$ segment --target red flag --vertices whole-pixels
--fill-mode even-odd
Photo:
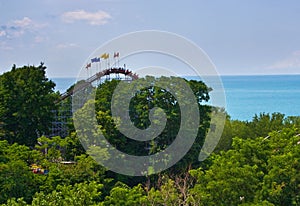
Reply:
[[[91,67],[91,63],[89,63],[86,65],[86,69],[89,69],[87,68]]]
[[[114,52],[114,58],[119,57],[119,52]]]

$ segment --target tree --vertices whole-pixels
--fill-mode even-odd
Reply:
[[[147,155],[156,153],[161,151],[168,147],[175,139],[181,126],[181,105],[168,89],[171,87],[176,91],[178,96],[184,96],[183,92],[180,92],[182,88],[180,81],[184,81],[180,78],[174,77],[163,77],[157,78],[148,76],[143,79],[139,79],[139,84],[143,85],[146,82],[152,86],[148,86],[144,87],[134,94],[130,102],[128,110],[131,122],[133,123],[136,128],[145,129],[149,127],[151,123],[149,118],[150,114],[149,110],[156,108],[161,108],[166,115],[167,120],[164,130],[152,141],[136,141],[128,138],[121,133],[116,128],[116,121],[111,116],[111,106],[112,96],[119,82],[116,80],[108,81],[100,85],[97,91],[95,105],[97,116],[97,120],[104,135],[111,144],[118,149],[128,154],[135,155]],[[204,141],[207,130],[210,125],[210,119],[209,114],[211,110],[211,107],[203,104],[209,100],[209,94],[210,89],[203,82],[194,80],[188,81],[184,80],[186,84],[190,87],[198,104],[199,112],[201,116],[199,125],[192,125],[198,129],[198,132],[195,143],[190,150],[180,162],[174,167],[170,168],[169,172],[177,173],[184,172],[188,165],[198,166],[198,156],[202,145]],[[165,89],[154,85],[158,83],[165,84]],[[160,120],[153,122],[153,124],[161,125]],[[120,107],[124,106],[123,101],[120,101]],[[156,111],[155,115],[162,116],[158,114],[161,111]],[[189,132],[187,128],[185,132]],[[121,97],[123,94],[119,94]],[[167,83],[172,82],[172,84]]]
[[[11,71],[5,73],[0,76],[0,139],[6,139],[10,143],[16,142],[20,144],[24,144],[30,146],[34,146],[38,137],[47,132],[52,120],[52,111],[56,108],[54,103],[58,95],[54,91],[55,83],[45,77],[46,72],[46,68],[42,62],[38,67],[32,66],[26,66],[18,68],[14,65]]]
[[[96,183],[98,182],[92,181],[88,183],[86,182],[75,184],[74,186],[70,185],[58,185],[57,188],[50,193],[46,194],[43,192],[36,193],[34,199],[33,197],[32,205],[35,206],[43,206],[70,205],[78,206],[85,205],[94,205],[96,204],[96,200],[101,194],[100,189],[104,186],[101,184]]]
[[[32,200],[32,197],[39,187],[40,177],[35,175],[30,169],[29,165],[36,161],[41,159],[38,152],[39,151],[31,150],[26,146],[17,144],[9,145],[7,141],[0,141],[0,203],[4,203],[10,198],[24,198],[24,200],[28,201]]]
[[[269,133],[267,137],[261,137],[242,139],[237,137],[233,139],[232,149],[210,157],[212,163],[208,169],[204,170],[200,168],[196,170],[190,170],[191,174],[195,177],[196,183],[190,191],[189,203],[199,205],[300,205],[300,177],[299,173],[300,151],[300,138],[299,129],[293,128],[285,128],[280,131],[274,131]]]
[[[263,200],[268,201],[276,205],[300,205],[300,172],[299,174],[300,166],[299,167],[300,159],[300,137],[299,130],[293,129],[284,129],[280,132],[276,131],[270,133],[269,138],[265,140],[270,144],[271,148],[270,152],[270,156],[268,159],[267,172],[263,179],[263,183],[261,191],[259,193],[259,198]]]
[[[284,114],[278,113],[272,113],[271,115],[269,114],[262,113],[259,115],[255,115],[253,118],[252,122],[249,123],[249,127],[252,131],[254,135],[253,137],[263,137],[267,136],[269,132],[281,130],[284,126]]]
[[[117,206],[142,206],[147,205],[147,197],[145,193],[145,192],[140,184],[132,188],[131,188],[124,184],[119,182],[112,189],[109,196],[106,196],[105,200],[103,201],[101,205],[106,206],[112,205]]]

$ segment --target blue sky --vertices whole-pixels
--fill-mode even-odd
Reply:
[[[285,1],[281,0],[260,1],[256,0],[250,1],[229,0],[221,1],[163,1],[155,0],[151,1],[133,0],[28,0],[24,1],[16,0],[0,0],[0,74],[11,69],[13,64],[20,66],[31,64],[38,65],[42,60],[48,68],[47,73],[49,77],[75,77],[89,55],[104,43],[122,34],[142,30],[161,30],[175,33],[190,39],[206,52],[213,62],[221,75],[274,74],[300,74],[300,1],[294,0]]]

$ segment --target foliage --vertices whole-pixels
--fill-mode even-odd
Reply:
[[[138,185],[132,188],[130,188],[126,185],[122,183],[119,183],[115,185],[110,192],[110,195],[105,197],[105,199],[102,203],[101,205],[106,206],[112,205],[119,206],[138,206],[147,205],[147,198],[143,189],[141,185]]]
[[[209,126],[209,115],[212,109],[217,109],[202,104],[209,99],[209,89],[202,82],[192,81],[187,81],[197,98],[202,119],[196,143],[182,161],[175,166],[164,172],[146,177],[132,177],[116,174],[105,169],[84,151],[75,131],[71,128],[67,138],[42,136],[50,116],[56,96],[52,90],[54,84],[45,78],[45,67],[41,65],[37,67],[29,66],[13,70],[0,76],[0,138],[0,204],[17,206],[40,205],[145,205],[153,206],[162,205],[197,205],[239,205],[246,206],[259,205],[263,206],[280,205],[300,205],[300,117],[287,117],[279,113],[255,115],[251,121],[232,120],[227,117],[223,134],[214,154],[209,157],[204,163],[198,163],[197,158],[202,145],[204,136]],[[89,108],[89,104],[95,104],[98,125],[89,132],[97,132],[100,128],[109,141],[119,149],[135,155],[152,154],[160,151],[170,144],[178,131],[180,116],[180,109],[174,97],[166,90],[155,87],[144,88],[132,98],[129,110],[131,119],[135,126],[144,129],[150,125],[148,108],[162,107],[170,121],[157,141],[147,142],[147,144],[135,144],[121,134],[115,127],[119,122],[112,118],[110,108],[112,93],[119,81],[114,80],[102,84],[97,91],[96,100],[87,102],[83,108]],[[47,175],[33,173],[31,167],[32,163],[50,171]],[[107,151],[94,148],[90,148],[89,152],[101,154],[106,159]],[[79,112],[75,115],[86,115]]]
[[[181,118],[179,102],[175,98],[167,89],[154,86],[150,86],[142,89],[132,97],[128,111],[129,111],[130,119],[133,122],[134,126],[140,129],[145,129],[149,127],[151,123],[149,119],[149,110],[156,107],[162,108],[166,115],[167,121],[163,131],[154,141],[136,141],[128,138],[119,132],[116,128],[117,121],[111,117],[111,102],[113,93],[120,81],[112,80],[101,84],[97,90],[95,105],[97,113],[97,120],[104,135],[109,142],[119,150],[131,155],[147,155],[156,153],[164,149],[173,142],[179,130],[181,122],[180,123]],[[198,102],[199,112],[201,116],[200,120],[200,124],[195,126],[199,128],[196,140],[193,146],[183,159],[179,161],[176,165],[169,169],[167,173],[177,173],[184,172],[188,165],[192,164],[196,167],[198,164],[198,155],[204,140],[206,132],[210,125],[210,119],[209,115],[211,107],[201,104],[209,100],[209,94],[210,89],[202,82],[193,80],[186,82],[192,90]],[[174,77],[166,77],[156,78],[148,76],[144,79],[140,79],[141,83],[146,82],[150,82],[150,85],[154,85],[158,82],[180,82]],[[174,90],[179,91],[181,84],[179,83],[173,83]],[[178,92],[178,95],[184,95]],[[157,122],[155,123],[159,125],[161,123]],[[165,86],[169,87],[170,85]]]
[[[34,146],[38,137],[47,132],[51,122],[52,110],[55,109],[55,101],[57,96],[54,92],[55,83],[45,77],[46,72],[46,68],[41,62],[41,65],[37,67],[33,66],[25,66],[21,68],[18,68],[14,65],[11,71],[5,73],[0,76],[0,139],[6,139],[10,143],[15,143],[24,144],[30,146]]]
[[[300,177],[299,173],[300,151],[300,138],[299,129],[289,121],[288,125],[284,119],[285,128],[271,132],[265,137],[242,138],[238,137],[233,138],[231,148],[226,151],[220,151],[210,157],[205,168],[189,169],[189,173],[168,175],[161,173],[158,178],[148,177],[149,183],[144,180],[134,186],[129,186],[114,179],[108,179],[109,173],[90,157],[84,154],[74,157],[75,163],[69,165],[62,164],[56,160],[64,157],[67,139],[57,137],[50,139],[44,137],[40,138],[42,144],[37,146],[37,150],[32,150],[26,146],[15,144],[10,144],[6,141],[0,141],[0,202],[9,205],[64,205],[68,204],[73,205],[299,205]],[[29,166],[33,163],[37,163],[50,170],[49,175],[39,175],[32,173]],[[54,151],[47,154],[43,152],[46,148]]]
[[[152,187],[148,193],[148,199],[150,204],[153,205],[165,205],[169,206],[176,205],[181,205],[182,201],[180,195],[175,186],[174,180],[170,179],[167,179],[163,185],[161,186],[159,190],[156,190],[153,188]]]
[[[100,189],[104,186],[93,181],[92,181],[88,183],[85,182],[76,184],[74,186],[70,185],[58,185],[57,188],[50,193],[46,194],[44,192],[36,193],[36,194],[33,199],[32,204],[34,206],[44,206],[69,205],[79,206],[86,205],[93,205],[97,202],[95,201],[101,194]]]
[[[14,145],[9,145],[7,141],[0,141],[0,203],[6,202],[7,199],[12,198],[22,198],[27,201],[31,200],[33,195],[38,189],[37,183],[38,185],[39,180],[30,170],[28,164],[31,162],[38,161],[40,158],[36,152],[36,151],[31,150],[27,147],[22,145],[12,144]]]
[[[234,138],[232,149],[221,153],[212,157],[212,164],[209,169],[205,170],[199,169],[190,172],[198,181],[191,190],[191,194],[190,199],[193,204],[202,205],[240,205],[238,204],[248,205],[252,203],[266,205],[299,205],[299,191],[300,187],[299,164],[300,158],[299,153],[300,139],[299,130],[291,128],[284,128],[280,132],[276,131],[269,134],[269,136],[264,138],[248,139],[244,140],[240,138]]]

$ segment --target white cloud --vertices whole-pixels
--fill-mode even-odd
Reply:
[[[46,26],[45,24],[40,24],[34,21],[28,17],[23,17],[23,19],[14,20],[10,22],[5,25],[0,26],[1,30],[0,33],[0,37],[5,37],[10,39],[19,37],[23,35],[27,32],[35,32],[40,29]]]
[[[13,21],[14,25],[20,27],[25,28],[23,27],[28,27],[34,25],[33,21],[29,18],[27,17],[22,18],[24,19],[18,20]]]
[[[15,27],[16,28],[20,28],[29,30],[33,30],[43,28],[47,25],[45,24],[41,24],[34,21],[28,17],[23,17],[23,19],[18,20],[14,20],[11,26]]]
[[[89,23],[87,24],[94,25],[102,25],[106,24],[111,17],[108,13],[103,11],[93,12],[89,12],[82,10],[78,10],[76,11],[72,11],[63,13],[62,18],[63,21],[67,23],[73,23],[76,21],[85,21]]]
[[[298,51],[294,51],[292,54],[285,58],[275,63],[268,67],[268,69],[276,69],[293,68],[300,68],[300,50]]]

